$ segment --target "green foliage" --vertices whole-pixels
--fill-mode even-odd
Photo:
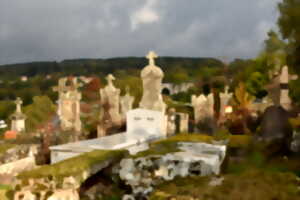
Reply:
[[[15,109],[15,105],[13,101],[0,101],[0,119],[6,120],[8,117],[9,116],[13,113]]]
[[[298,80],[294,80],[289,82],[289,86],[290,90],[289,89],[289,94],[293,101],[296,105],[300,105],[300,86],[299,88],[300,82],[300,78],[296,79]]]
[[[35,96],[33,99],[33,104],[29,105],[24,108],[24,113],[27,117],[26,123],[26,127],[28,131],[32,131],[36,129],[39,126],[51,119],[56,110],[56,107],[48,96]]]
[[[280,14],[278,21],[279,28],[283,38],[288,40],[288,64],[293,67],[295,71],[300,72],[299,63],[300,65],[300,53],[299,55],[300,47],[300,11],[299,13],[300,7],[300,2],[297,0],[283,0],[282,2],[278,4],[278,6]]]
[[[91,169],[97,165],[98,167],[102,163],[106,161],[113,160],[119,160],[128,154],[126,150],[109,151],[101,150],[96,150],[91,152],[80,155],[81,156],[74,157],[52,165],[46,165],[30,171],[23,172],[18,175],[18,178],[22,180],[26,180],[30,178],[44,178],[51,177],[56,179],[61,180],[65,177],[73,176],[77,177],[82,175],[83,172]]]
[[[6,151],[10,149],[15,147],[17,145],[13,144],[4,144],[6,143],[0,145],[0,156],[5,153],[6,153]]]
[[[239,174],[227,174],[223,175],[224,179],[223,183],[218,186],[210,186],[209,182],[212,180],[208,177],[200,177],[198,176],[183,178],[178,177],[171,181],[165,182],[158,186],[150,196],[150,200],[171,199],[211,199],[215,200],[232,199],[255,199],[272,200],[276,199],[285,200],[295,200],[299,199],[299,192],[295,174],[287,173],[269,172],[253,169]]]
[[[237,109],[245,110],[249,109],[251,105],[253,100],[254,100],[254,97],[249,94],[246,90],[245,84],[244,83],[240,83],[238,87],[235,90],[234,96],[235,98],[236,103],[239,108]]]
[[[257,97],[262,98],[267,95],[267,92],[264,88],[267,83],[267,77],[262,74],[263,73],[257,72],[255,72],[251,74],[249,78],[246,82],[246,87],[248,92],[252,95]]]

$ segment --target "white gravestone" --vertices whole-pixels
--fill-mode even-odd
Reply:
[[[160,136],[165,137],[167,133],[167,116],[165,116],[162,112],[144,109],[136,109],[129,111],[127,114],[127,134],[130,135],[146,135],[144,136],[151,135],[156,135]]]
[[[140,103],[140,108],[159,111],[165,113],[166,108],[166,104],[163,101],[161,93],[162,84],[162,80],[164,76],[163,72],[160,68],[156,66],[154,60],[158,56],[153,52],[151,50],[147,56],[148,61],[149,59],[149,65],[144,68],[141,73],[141,77],[143,82],[143,94],[142,99]]]
[[[198,97],[195,95],[192,96],[192,106],[194,107],[194,111],[195,121],[197,123],[201,121],[206,118],[213,118],[214,116],[214,101],[213,94],[209,94],[206,98],[206,96],[202,94]]]
[[[110,116],[111,120],[113,124],[120,124],[121,120],[120,109],[120,89],[118,89],[114,86],[113,81],[115,78],[113,75],[109,74],[106,78],[108,82],[108,84],[105,88],[101,89],[100,88],[101,103],[104,104],[108,104],[109,108],[108,112]]]

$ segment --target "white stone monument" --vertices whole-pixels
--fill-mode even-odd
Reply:
[[[128,111],[132,110],[133,103],[135,98],[134,97],[130,95],[129,91],[129,87],[126,87],[126,92],[125,96],[122,96],[120,101],[121,107],[121,114],[124,121],[126,119],[126,115]]]
[[[131,135],[146,135],[144,136],[154,135],[163,136],[163,137],[167,135],[167,116],[165,116],[163,112],[144,109],[138,108],[140,109],[135,109],[128,112],[127,115],[127,133]]]
[[[62,130],[75,130],[76,132],[80,132],[82,127],[81,123],[80,114],[80,101],[82,97],[80,91],[79,93],[78,88],[82,86],[81,84],[77,82],[77,78],[72,78],[70,85],[68,87],[67,84],[68,78],[60,78],[58,87],[55,87],[54,90],[59,92],[58,109],[57,113],[59,117]]]
[[[206,98],[206,96],[202,94],[198,97],[195,95],[192,96],[192,106],[194,107],[194,111],[195,121],[197,123],[201,121],[206,118],[213,118],[214,116],[214,101],[213,94],[209,94]]]
[[[110,74],[106,77],[108,84],[105,88],[101,89],[100,90],[101,101],[102,105],[107,104],[108,106],[108,112],[110,116],[111,120],[113,124],[118,125],[121,123],[120,106],[120,89],[118,89],[114,86],[113,81],[116,78],[112,75]]]
[[[16,106],[16,110],[14,114],[11,117],[12,122],[11,123],[11,130],[13,131],[20,132],[24,132],[25,130],[25,124],[26,116],[22,113],[21,106],[23,104],[22,100],[18,97],[16,101],[15,102]]]
[[[143,82],[143,94],[142,99],[139,105],[141,107],[140,108],[159,111],[165,113],[166,108],[166,104],[163,101],[161,93],[162,84],[162,80],[164,76],[163,72],[159,67],[155,65],[154,59],[158,57],[153,51],[150,51],[147,56],[147,58],[149,61],[149,65],[144,68],[141,73],[141,77]]]
[[[229,87],[227,86],[225,87],[225,91],[224,93],[220,93],[220,117],[222,120],[225,116],[225,110],[228,105],[229,100],[232,98],[233,94],[228,92],[229,91]]]

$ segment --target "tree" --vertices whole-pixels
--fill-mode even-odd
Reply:
[[[249,118],[250,114],[250,108],[251,108],[254,97],[249,94],[246,89],[245,84],[241,82],[237,88],[236,87],[234,95],[235,105],[236,108],[235,113],[236,115],[241,117],[243,129],[245,133],[249,133],[250,131],[247,126],[247,119]]]
[[[278,4],[279,12],[280,12],[280,16],[278,20],[278,23],[282,37],[288,41],[288,58],[287,60],[289,61],[288,65],[290,65],[295,71],[299,73],[300,71],[300,11],[299,13],[300,7],[300,1],[298,0],[283,0],[282,2]]]
[[[33,103],[25,107],[24,110],[25,115],[27,116],[26,125],[28,131],[34,131],[37,127],[51,119],[56,110],[56,107],[48,96],[35,96],[33,99]]]
[[[250,94],[255,96],[259,98],[262,98],[267,95],[267,91],[264,88],[264,87],[267,83],[267,77],[262,74],[263,73],[257,72],[255,72],[251,74],[249,78],[246,82],[246,86],[247,90]]]

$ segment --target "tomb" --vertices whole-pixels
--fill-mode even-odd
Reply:
[[[164,138],[166,135],[166,131],[165,116],[162,112],[150,110],[142,109],[136,109],[128,112],[127,115],[127,131],[123,133],[116,134],[99,138],[61,145],[55,146],[50,147],[51,153],[51,163],[55,163],[69,158],[77,156],[83,153],[90,152],[94,150],[106,150],[127,149],[131,152],[136,153],[138,149],[144,150],[144,148],[141,148],[144,144],[153,140],[160,138]]]

